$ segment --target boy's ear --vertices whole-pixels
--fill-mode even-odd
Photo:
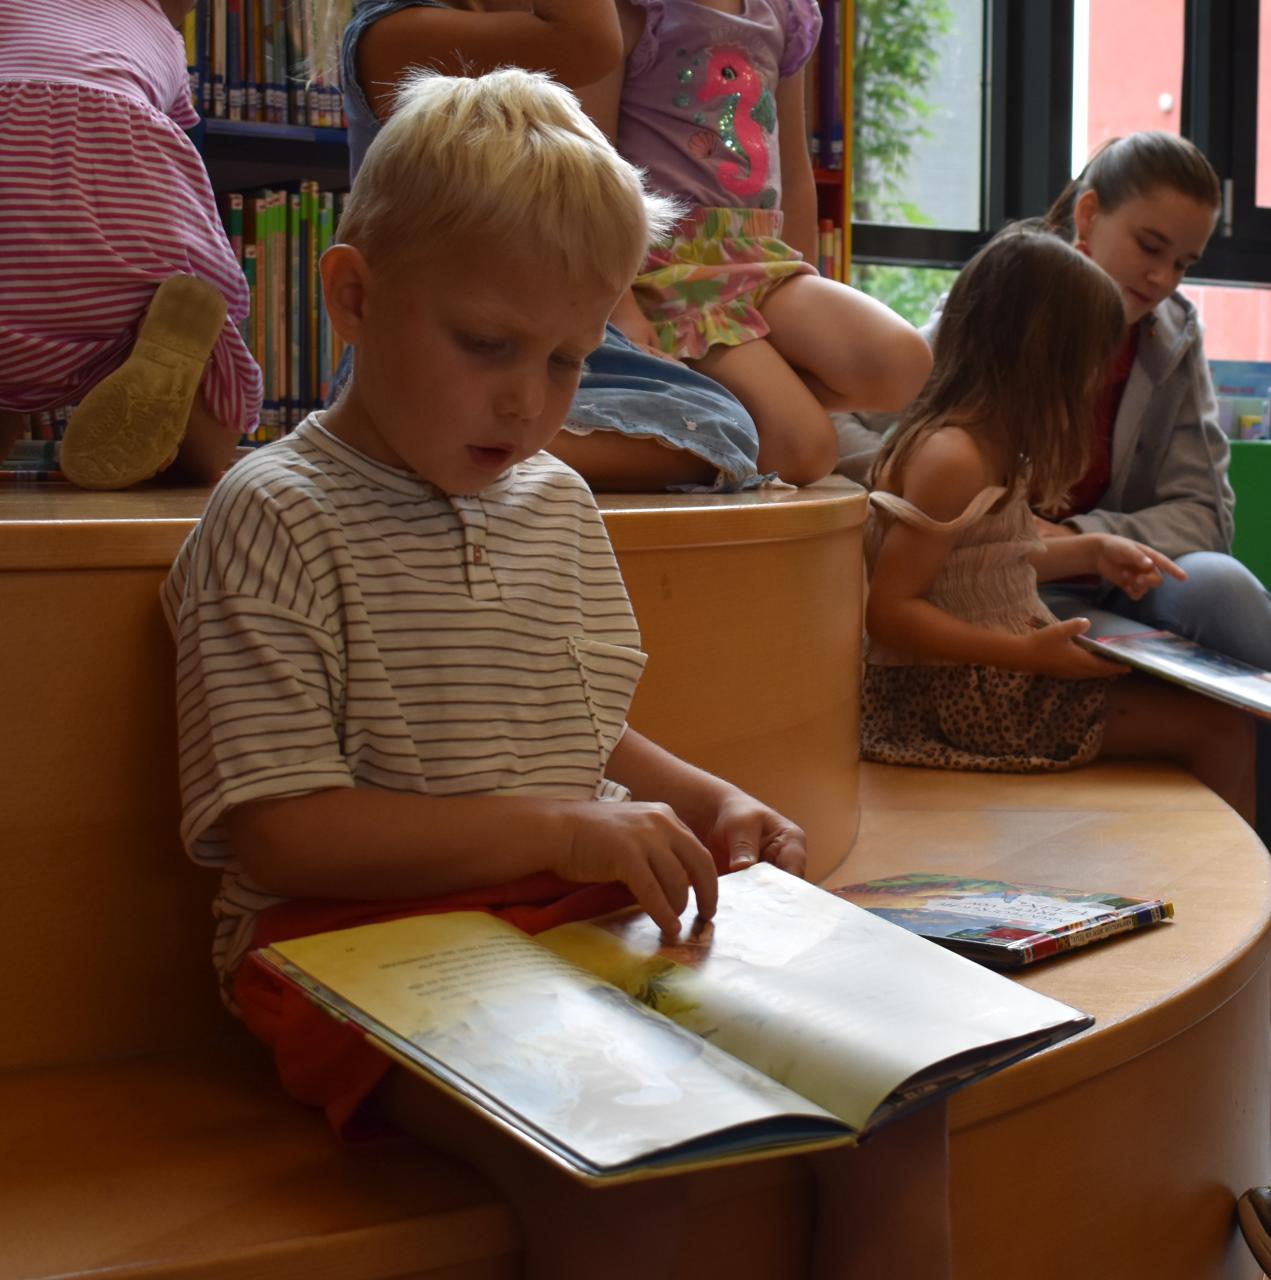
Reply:
[[[370,271],[365,258],[356,247],[346,244],[335,244],[326,250],[319,261],[325,303],[333,328],[343,341],[350,344],[357,344],[364,318]]]

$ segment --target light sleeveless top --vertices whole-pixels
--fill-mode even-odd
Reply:
[[[870,493],[871,510],[865,538],[866,563],[871,579],[884,535],[893,520],[924,531],[960,535],[925,598],[952,616],[972,624],[1022,635],[1056,619],[1040,600],[1035,569],[1028,557],[1044,544],[1038,535],[1022,487],[1017,487],[1007,497],[1007,489],[996,485],[979,491],[959,516],[948,522],[936,521],[900,496],[882,491]],[[878,665],[936,665],[934,661],[868,639],[865,660]],[[997,511],[993,506],[1005,497]]]

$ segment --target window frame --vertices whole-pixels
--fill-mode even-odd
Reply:
[[[851,222],[852,260],[861,264],[958,268],[1006,221],[1043,215],[1070,177],[1074,19],[1073,0],[984,0],[981,231]],[[1254,205],[1256,158],[1256,101],[1235,86],[1257,84],[1259,0],[1185,0],[1181,131],[1206,153],[1223,181],[1225,197],[1220,225],[1199,266],[1188,277],[1198,283],[1262,285],[1271,283],[1271,210]]]

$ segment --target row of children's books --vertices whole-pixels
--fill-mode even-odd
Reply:
[[[261,443],[281,437],[308,413],[326,403],[344,346],[332,328],[323,303],[318,261],[332,241],[346,194],[320,189],[315,181],[302,181],[292,189],[268,189],[222,196],[222,212],[231,245],[238,256],[251,293],[251,311],[242,333],[263,374],[264,400],[260,426],[247,443]]]
[[[344,123],[342,97],[337,86],[324,80],[312,63],[317,39],[308,5],[286,0],[201,0],[185,20],[184,30],[192,100],[203,117],[251,122],[340,128]]]

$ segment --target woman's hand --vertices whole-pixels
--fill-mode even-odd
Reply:
[[[1022,670],[1063,679],[1108,678],[1128,673],[1126,667],[1101,657],[1076,644],[1076,637],[1089,631],[1090,621],[1084,618],[1074,618],[1040,627],[1032,633],[1020,638],[1021,658],[1018,665]]]
[[[1104,578],[1134,600],[1140,599],[1150,590],[1160,585],[1166,575],[1185,582],[1187,576],[1184,570],[1167,557],[1142,543],[1117,535],[1099,533],[1096,551],[1095,569]]]

